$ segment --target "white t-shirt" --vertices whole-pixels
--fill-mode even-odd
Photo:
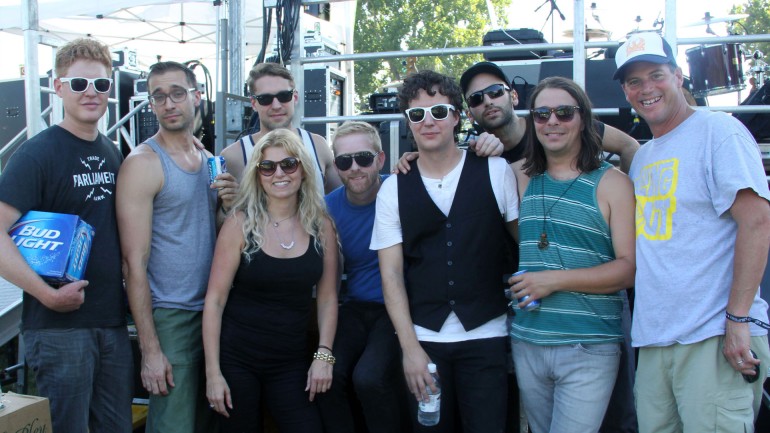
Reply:
[[[403,242],[398,199],[398,187],[397,176],[391,176],[383,182],[377,196],[376,213],[370,249],[375,250],[384,249]],[[506,321],[504,314],[470,331],[465,330],[455,313],[451,312],[438,333],[414,324],[418,340],[436,342],[452,342],[495,337],[507,336]],[[493,192],[497,202],[499,212],[507,223],[518,219],[519,205],[516,179],[510,167],[504,159],[492,156],[489,160],[489,171]],[[447,175],[440,179],[421,177],[430,197],[445,215],[449,214],[466,158],[464,149],[460,162]]]
[[[636,199],[636,262],[635,305],[632,330],[632,346],[660,346],[695,343],[725,333],[725,311],[732,282],[737,225],[729,212],[739,190],[749,188],[768,201],[770,196],[758,146],[744,126],[729,115],[699,110],[670,132],[647,143],[635,154],[629,175],[634,183]],[[750,316],[767,322],[767,305],[757,292],[750,312]],[[766,331],[752,324],[751,335],[765,335]]]

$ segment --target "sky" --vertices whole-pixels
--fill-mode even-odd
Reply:
[[[665,19],[665,0],[647,0],[634,2],[622,0],[584,0],[586,22],[589,28],[601,28],[611,32],[611,40],[622,40],[630,31],[653,29],[656,19]],[[554,1],[566,18],[562,21],[558,14],[554,14],[552,34],[552,21],[547,19],[551,3],[547,0],[512,0],[508,10],[508,28],[532,28],[542,31],[549,42],[571,42],[570,38],[563,36],[564,31],[573,29],[574,11],[574,2],[570,0]],[[743,4],[743,0],[677,0],[677,15],[678,27],[677,32],[679,37],[693,37],[708,36],[704,25],[688,27],[685,25],[701,20],[708,11],[712,17],[726,17],[734,4]],[[0,63],[0,79],[20,78],[20,69],[24,62],[23,38],[0,31],[0,44],[4,52],[4,61]],[[41,46],[39,51],[40,72],[44,73],[51,68],[52,56],[50,48]],[[727,27],[723,22],[711,25],[713,31],[721,36],[727,35]],[[680,47],[679,52],[680,64],[687,73],[684,52],[687,47]],[[599,18],[599,23],[592,19],[591,3],[596,3],[595,13]],[[637,15],[641,19],[640,23],[635,22]]]

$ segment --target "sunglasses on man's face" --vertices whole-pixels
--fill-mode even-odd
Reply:
[[[268,106],[272,104],[275,97],[281,103],[286,103],[292,100],[294,93],[294,89],[290,90],[282,91],[275,94],[261,94],[252,96],[258,103],[260,105],[264,106]]]
[[[94,90],[98,93],[106,93],[110,91],[112,83],[112,79],[108,78],[94,78],[72,77],[67,77],[63,78],[59,78],[60,82],[65,83],[69,83],[70,90],[76,93],[83,93],[88,89],[89,84],[93,84]]]
[[[276,172],[278,165],[285,174],[291,174],[297,171],[301,161],[294,157],[288,157],[278,161],[264,160],[259,163],[258,168],[261,175],[266,176],[271,176]]]
[[[550,120],[552,114],[555,114],[558,121],[563,122],[568,122],[573,120],[576,111],[580,111],[582,109],[578,106],[573,106],[564,105],[553,108],[547,107],[541,107],[529,110],[535,123],[544,124]]]
[[[465,98],[470,108],[474,108],[484,103],[484,96],[487,95],[491,99],[495,99],[503,96],[506,92],[510,90],[506,85],[502,84],[494,84],[479,91],[472,93]]]
[[[423,122],[427,112],[430,112],[431,117],[435,120],[443,120],[447,118],[450,111],[455,111],[455,107],[450,104],[437,104],[430,107],[415,107],[404,110],[410,122],[415,124]]]
[[[334,160],[335,165],[339,170],[344,171],[349,170],[352,166],[354,159],[358,166],[363,168],[370,167],[373,163],[375,159],[381,152],[374,153],[367,151],[362,151],[356,153],[339,155]]]

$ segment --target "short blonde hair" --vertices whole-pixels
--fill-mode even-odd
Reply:
[[[55,70],[57,77],[63,77],[74,63],[79,60],[88,60],[97,62],[104,65],[109,74],[112,69],[112,59],[110,51],[106,45],[94,39],[86,38],[78,38],[64,45],[57,51],[55,59]]]
[[[371,124],[360,121],[347,121],[338,127],[332,142],[332,150],[336,156],[337,153],[336,148],[336,143],[337,139],[347,136],[357,134],[361,134],[367,136],[371,145],[375,152],[381,152],[382,150],[381,140],[378,132]]]

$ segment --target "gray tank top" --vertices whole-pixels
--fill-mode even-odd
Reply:
[[[148,263],[148,278],[151,291],[153,308],[171,308],[198,311],[202,310],[210,271],[216,234],[215,219],[216,191],[209,188],[209,180],[206,155],[201,151],[201,168],[195,172],[183,171],[153,138],[146,142],[158,155],[162,166],[164,177],[163,187],[154,199],[153,208],[151,251]]]

